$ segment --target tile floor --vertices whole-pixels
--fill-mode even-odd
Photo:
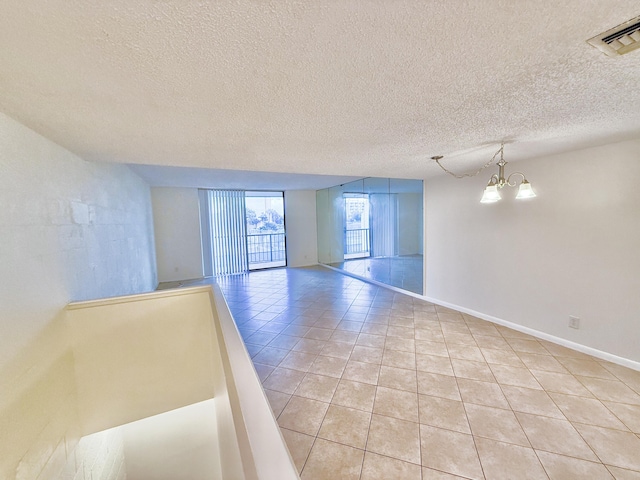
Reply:
[[[302,479],[634,479],[640,479],[640,373],[603,361],[467,315],[384,289],[321,267],[269,270],[219,280]]]

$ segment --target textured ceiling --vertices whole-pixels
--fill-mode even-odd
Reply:
[[[0,109],[86,159],[139,164],[334,175],[426,178],[439,172],[429,157],[442,153],[446,165],[455,170],[476,169],[506,140],[505,159],[512,161],[640,136],[640,50],[617,58],[609,58],[585,42],[589,38],[640,14],[638,0],[509,0],[487,1],[314,0],[232,1],[143,0],[99,1],[62,0],[1,0],[0,5]]]

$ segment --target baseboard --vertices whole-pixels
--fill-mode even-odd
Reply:
[[[544,340],[587,354],[603,360],[636,370],[640,372],[640,362],[628,359],[562,338],[496,317],[464,307],[428,297],[422,296],[423,299],[434,304],[453,309],[493,323],[507,327],[520,332],[525,333]]]

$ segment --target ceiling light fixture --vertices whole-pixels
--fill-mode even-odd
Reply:
[[[494,162],[499,154],[501,159],[496,163],[499,168],[499,173],[491,176],[480,201],[482,203],[493,203],[502,199],[498,190],[506,186],[514,187],[518,185],[518,192],[515,199],[524,199],[536,197],[531,185],[527,180],[524,174],[520,172],[514,172],[505,178],[504,168],[507,163],[503,157],[504,143],[502,143],[500,149],[495,153],[491,159],[475,172],[458,175],[445,168],[439,161],[444,157],[440,156],[430,157],[438,164],[442,170],[456,178],[472,177],[477,175],[483,170],[488,167]],[[520,175],[522,179],[519,184],[515,178],[512,183],[511,178]]]

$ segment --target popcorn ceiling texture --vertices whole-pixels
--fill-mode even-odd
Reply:
[[[87,160],[277,172],[422,178],[440,173],[429,157],[443,153],[447,167],[459,170],[478,168],[503,140],[513,143],[504,152],[509,161],[640,137],[640,51],[611,59],[586,43],[586,39],[640,14],[637,0],[498,1],[325,1],[132,1],[27,0],[3,3],[0,26],[0,109]]]

